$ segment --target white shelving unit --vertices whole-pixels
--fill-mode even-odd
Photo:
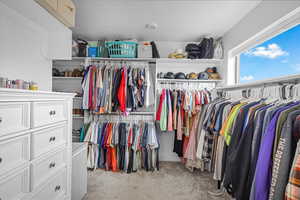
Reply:
[[[198,80],[182,79],[164,79],[158,78],[157,81],[160,82],[164,82],[179,83],[211,83],[222,82],[222,80]]]
[[[69,77],[57,76],[53,76],[52,79],[52,85],[53,91],[61,92],[80,93],[81,91],[81,85],[82,77]],[[82,68],[84,64],[85,60],[76,59],[74,60],[55,60],[53,63],[53,67],[58,69],[61,71],[72,71],[77,68],[82,69]],[[73,121],[72,125],[73,133],[73,142],[78,142],[79,138],[77,134],[79,130],[82,126],[84,121],[84,117],[80,115],[77,115],[73,114]],[[82,97],[74,97],[73,100],[73,108],[81,108],[82,101]]]
[[[93,57],[73,57],[72,60],[77,61],[81,61],[83,62],[88,60],[91,61],[114,61],[144,61],[148,62],[167,63],[178,63],[187,64],[192,63],[197,64],[207,64],[207,63],[219,65],[223,63],[223,59],[181,59],[163,58],[111,58]]]
[[[54,80],[82,80],[82,77],[63,77],[55,76],[51,78]]]
[[[131,62],[148,62],[151,68],[153,67],[154,84],[155,90],[159,87],[164,87],[163,84],[198,84],[204,86],[208,88],[214,88],[223,80],[193,80],[183,79],[185,80],[177,79],[158,79],[156,75],[161,72],[165,73],[170,71],[174,73],[179,72],[184,68],[184,73],[196,72],[197,73],[204,71],[208,67],[215,67],[219,68],[222,64],[224,60],[216,59],[183,59],[157,58],[110,58],[88,57],[73,57],[72,60],[55,60],[52,66],[57,68],[61,71],[66,70],[72,71],[73,69],[82,67],[90,64],[94,62],[112,61]],[[53,90],[61,92],[81,92],[81,83],[82,77],[53,77]],[[78,115],[73,115],[73,129],[77,130],[83,125],[84,121],[84,116]],[[133,116],[136,115],[149,116],[147,117],[155,116],[156,106],[156,100],[153,110],[149,111],[130,112],[129,115]],[[81,105],[82,97],[74,97],[74,107],[77,108]],[[107,113],[98,116],[113,115],[120,115],[120,112],[115,112],[111,113]]]
[[[73,118],[76,119],[84,119],[84,116],[78,115],[73,115]]]

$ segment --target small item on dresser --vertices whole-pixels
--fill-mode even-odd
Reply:
[[[16,82],[16,88],[19,89],[23,89],[23,87],[24,81],[20,79],[18,79],[14,82]]]
[[[8,78],[2,77],[0,77],[0,87],[2,88],[6,88],[7,86],[7,84]]]
[[[38,90],[38,86],[36,82],[31,81],[30,84],[30,90],[35,90],[33,91]]]
[[[30,89],[30,83],[28,81],[24,81],[23,88],[23,89],[28,90]]]
[[[12,81],[11,80],[7,80],[6,87],[7,88],[11,88]]]
[[[16,80],[12,80],[12,87],[13,89],[17,89]]]

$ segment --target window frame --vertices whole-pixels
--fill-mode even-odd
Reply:
[[[270,25],[252,37],[245,41],[239,45],[228,51],[228,70],[227,83],[230,84],[240,84],[240,55],[248,50],[249,50],[260,44],[261,44],[294,27],[298,25],[300,25],[300,7],[299,7]],[[256,81],[250,81],[247,83],[252,83]],[[234,73],[230,78],[229,75],[233,73]],[[279,77],[273,77],[276,78],[281,78]],[[264,79],[267,80],[269,79]],[[262,81],[264,80],[259,80]]]

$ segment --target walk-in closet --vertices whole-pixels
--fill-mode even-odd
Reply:
[[[124,0],[0,0],[0,200],[165,200],[300,200],[300,47],[300,0],[290,0]]]

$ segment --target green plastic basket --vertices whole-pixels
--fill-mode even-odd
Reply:
[[[110,42],[105,42],[105,45],[108,50],[109,57],[112,58],[136,58],[136,56],[137,42],[129,41],[108,41]]]

